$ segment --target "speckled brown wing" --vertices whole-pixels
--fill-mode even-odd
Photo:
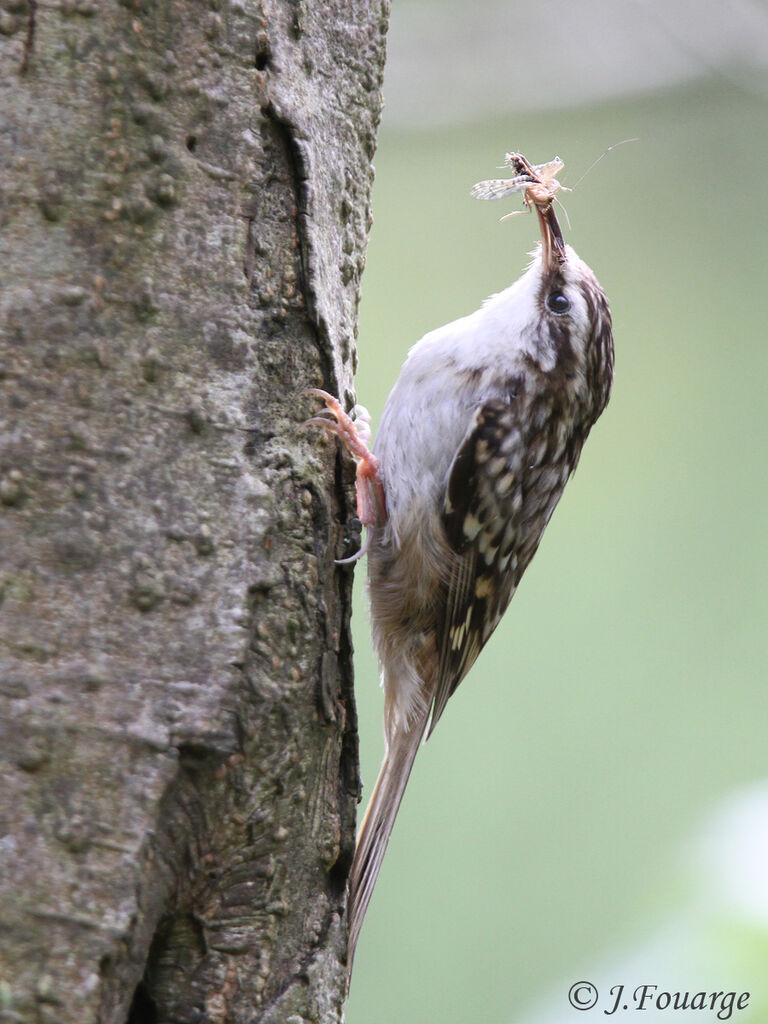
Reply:
[[[491,400],[476,410],[471,426],[450,468],[443,512],[443,522],[447,539],[457,558],[451,577],[444,586],[444,614],[438,618],[439,671],[430,726],[430,733],[441,715],[448,700],[468,671],[495,628],[509,603],[517,578],[517,522],[523,501],[523,443],[516,405],[513,400]]]

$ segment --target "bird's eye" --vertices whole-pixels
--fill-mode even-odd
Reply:
[[[570,301],[562,291],[554,291],[547,296],[546,301],[546,305],[549,311],[556,315],[563,315],[569,311],[571,306]]]

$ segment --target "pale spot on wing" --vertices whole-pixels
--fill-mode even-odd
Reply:
[[[496,483],[496,492],[501,497],[505,497],[512,487],[515,479],[513,473],[506,473],[499,477]]]
[[[503,556],[499,561],[499,569],[500,573],[505,573],[511,562],[511,568],[513,572],[517,566],[517,559],[511,552]]]
[[[450,631],[451,645],[454,650],[458,650],[462,647],[465,630],[465,624],[452,627]]]
[[[473,513],[467,513],[463,523],[463,531],[466,538],[470,541],[474,541],[481,529],[481,524],[477,518]]]

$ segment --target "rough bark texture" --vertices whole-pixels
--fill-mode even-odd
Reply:
[[[3,0],[0,4],[0,278],[2,289],[0,576],[0,1020],[46,1022],[299,1022],[340,1020],[345,986],[344,880],[351,856],[358,783],[348,621],[351,576],[332,562],[348,552],[351,476],[326,438],[299,425],[316,405],[301,390],[318,384],[349,399],[386,26],[386,0],[208,0]]]

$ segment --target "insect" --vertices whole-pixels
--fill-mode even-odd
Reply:
[[[504,198],[516,193],[522,193],[524,203],[528,210],[547,207],[555,200],[559,191],[572,191],[560,183],[555,176],[564,168],[564,162],[557,156],[545,163],[533,166],[522,154],[513,152],[505,154],[505,164],[513,169],[515,177],[507,179],[491,179],[478,182],[473,187],[470,194],[473,198],[485,200],[495,200]],[[501,219],[505,219],[525,211],[514,211]]]
[[[505,153],[505,164],[513,169],[515,177],[508,179],[490,179],[476,183],[470,193],[472,197],[487,200],[496,200],[518,192],[523,193],[523,201],[528,211],[536,210],[542,230],[542,242],[545,253],[545,259],[549,259],[549,251],[554,251],[560,259],[565,259],[565,245],[552,205],[557,202],[568,220],[566,211],[557,198],[557,193],[562,190],[570,191],[554,177],[565,166],[558,156],[543,164],[533,166],[520,152]],[[525,211],[517,210],[502,216],[502,221]]]

